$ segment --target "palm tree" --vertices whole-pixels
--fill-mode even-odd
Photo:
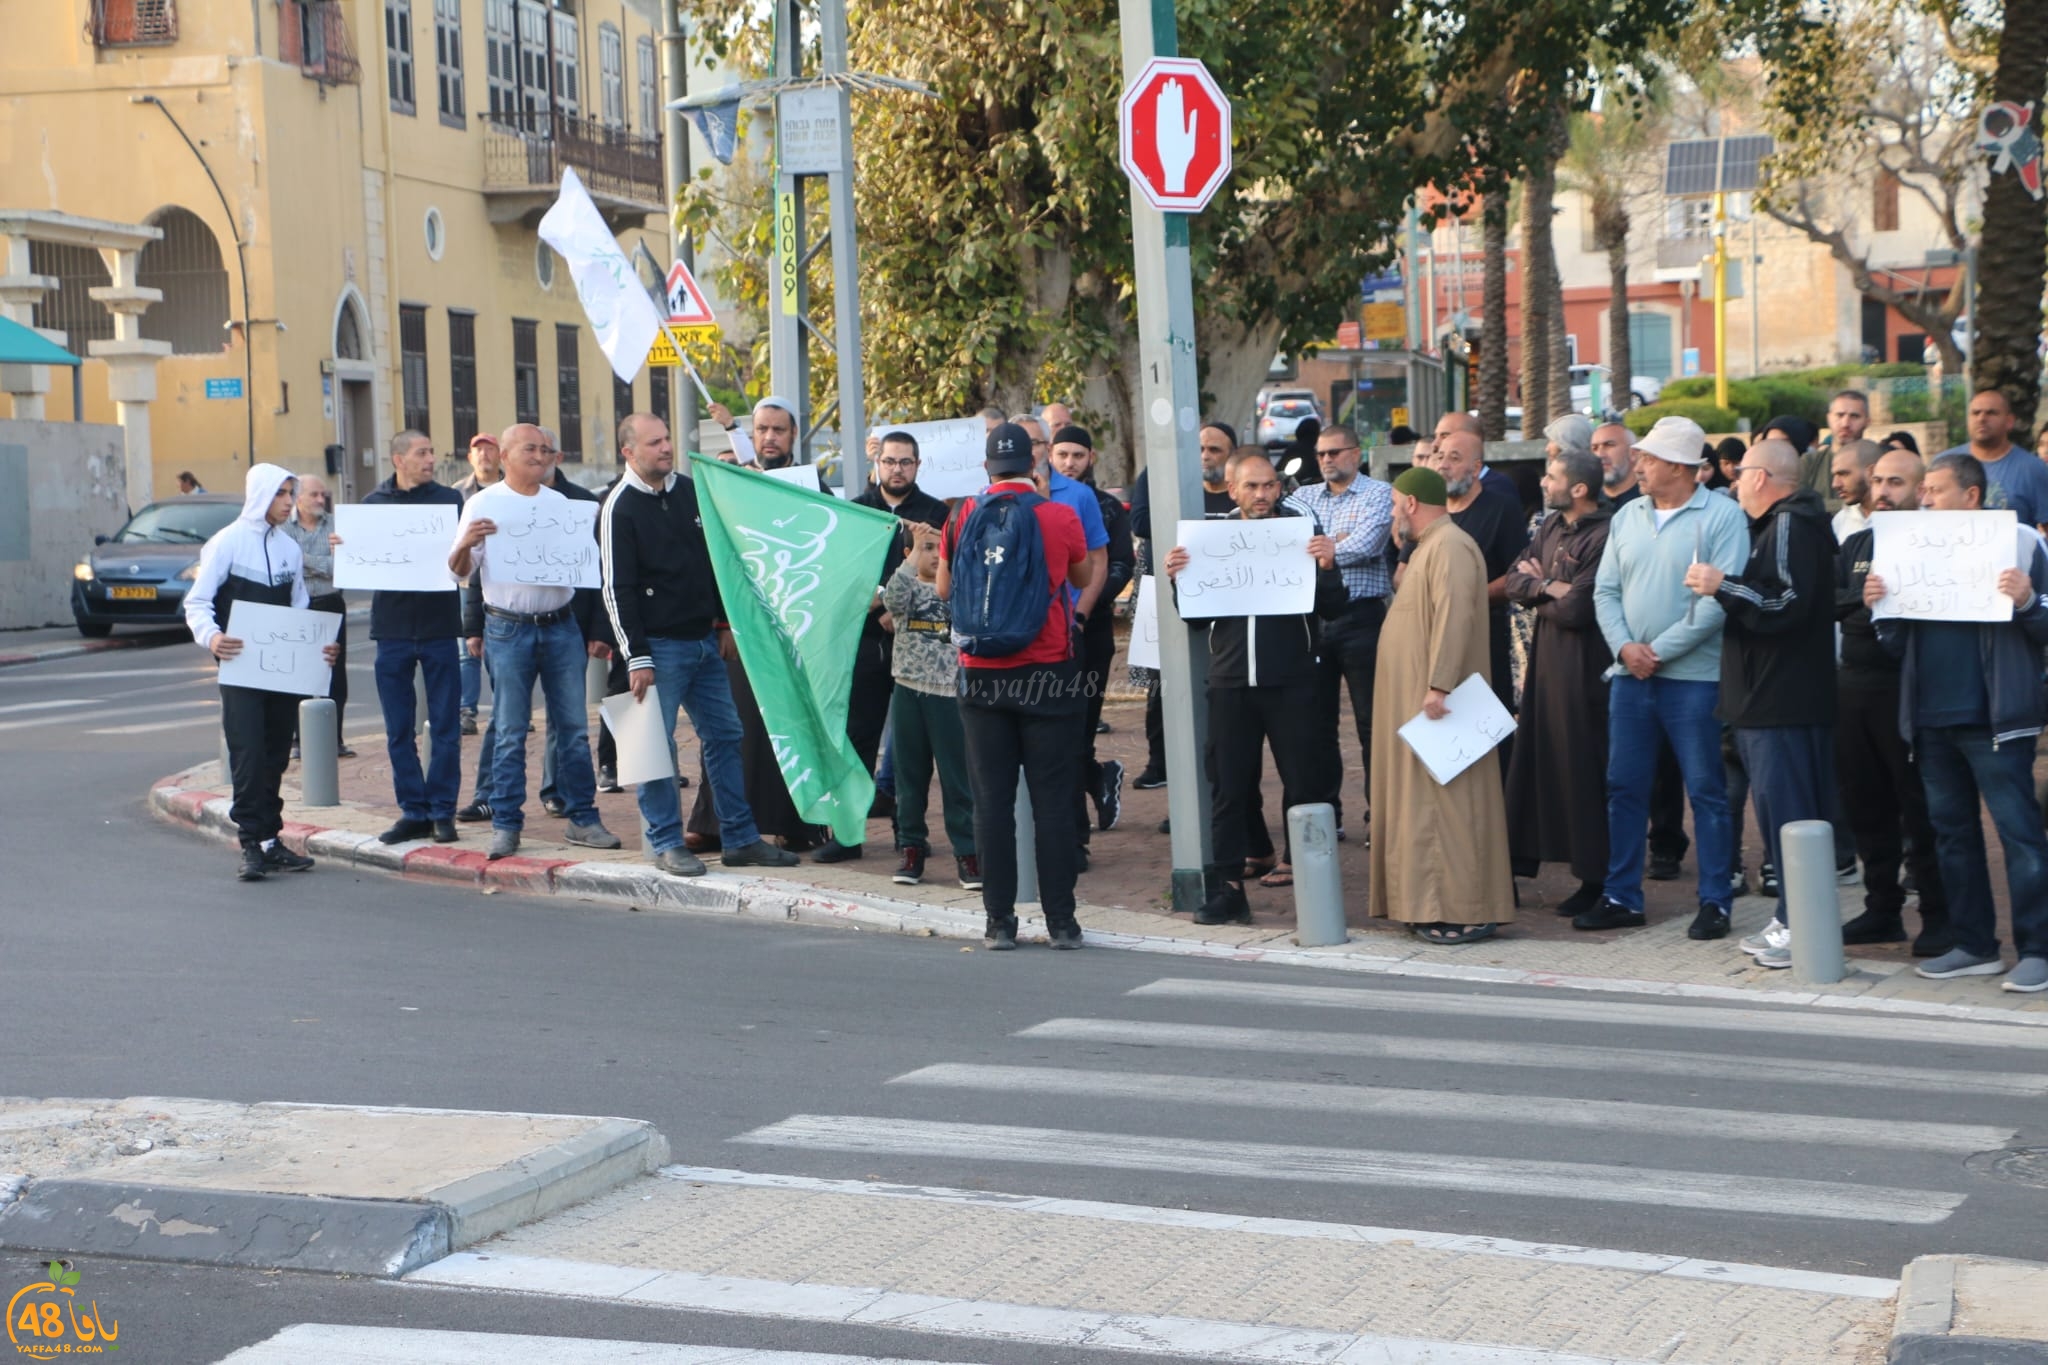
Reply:
[[[1508,195],[1503,187],[1485,194],[1482,211],[1482,324],[1476,402],[1485,440],[1498,441],[1505,437],[1508,372],[1506,341],[1507,292],[1505,258],[1509,232]]]
[[[1603,90],[1602,108],[1571,119],[1569,147],[1560,165],[1561,184],[1587,199],[1594,243],[1606,255],[1610,276],[1609,320],[1607,352],[1609,404],[1618,409],[1629,407],[1633,375],[1628,299],[1628,245],[1632,222],[1630,203],[1643,188],[1655,154],[1667,131],[1663,88],[1654,82],[1633,101],[1615,97],[1611,86]]]
[[[1991,176],[1986,193],[1979,244],[1978,279],[1992,284],[1969,303],[1975,338],[1971,351],[1972,390],[1998,388],[2006,394],[2023,433],[2031,430],[2036,416],[2041,369],[2038,341],[2042,326],[2041,298],[2047,257],[2043,200],[2029,194],[2015,167]],[[2048,5],[2006,3],[1991,90],[1992,98],[2034,108],[2033,126],[2037,136],[2043,123],[2038,108],[2044,86],[2048,86]]]

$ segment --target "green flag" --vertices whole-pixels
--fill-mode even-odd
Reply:
[[[694,453],[691,462],[707,544],[728,619],[794,808],[808,822],[827,825],[841,844],[861,843],[875,789],[847,733],[847,711],[856,650],[888,544],[900,532],[897,517]]]

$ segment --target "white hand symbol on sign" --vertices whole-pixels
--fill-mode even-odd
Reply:
[[[1157,149],[1165,179],[1165,192],[1170,195],[1185,194],[1188,168],[1194,157],[1200,110],[1184,110],[1183,94],[1179,80],[1168,80],[1161,91],[1156,105],[1155,128]]]

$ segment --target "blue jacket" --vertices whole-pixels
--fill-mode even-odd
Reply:
[[[1687,681],[1720,682],[1724,610],[1716,600],[1697,596],[1683,584],[1688,569],[1696,560],[1713,564],[1732,577],[1743,573],[1751,548],[1747,517],[1734,501],[1699,486],[1688,501],[1659,529],[1650,497],[1636,497],[1615,511],[1594,589],[1595,611],[1606,642],[1618,661],[1621,648],[1630,643],[1648,643],[1661,661],[1656,677]]]
[[[1994,747],[2003,741],[2040,734],[2047,716],[2042,683],[2042,649],[2048,645],[2048,552],[2032,526],[2018,525],[2019,556],[2026,561],[2034,593],[2025,605],[2016,608],[2012,621],[1980,624],[1977,632]],[[1899,720],[1900,732],[1910,746],[1914,741],[1918,672],[1922,665],[1920,646],[1923,635],[1912,622],[1893,617],[1875,621],[1878,642],[1902,662]]]

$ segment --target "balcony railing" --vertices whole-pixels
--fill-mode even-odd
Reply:
[[[323,84],[356,83],[361,75],[346,21],[338,0],[280,0],[279,13],[280,60],[299,66],[304,75]]]
[[[1657,268],[1661,270],[1685,270],[1699,266],[1703,260],[1713,255],[1714,246],[1712,236],[1701,235],[1667,236],[1657,242]]]
[[[663,212],[664,174],[659,137],[640,136],[581,116],[532,112],[500,112],[482,115],[485,128],[483,188],[487,194],[510,200],[541,194],[551,203],[565,167],[575,169],[601,210],[620,217]],[[509,216],[524,216],[523,206]]]

